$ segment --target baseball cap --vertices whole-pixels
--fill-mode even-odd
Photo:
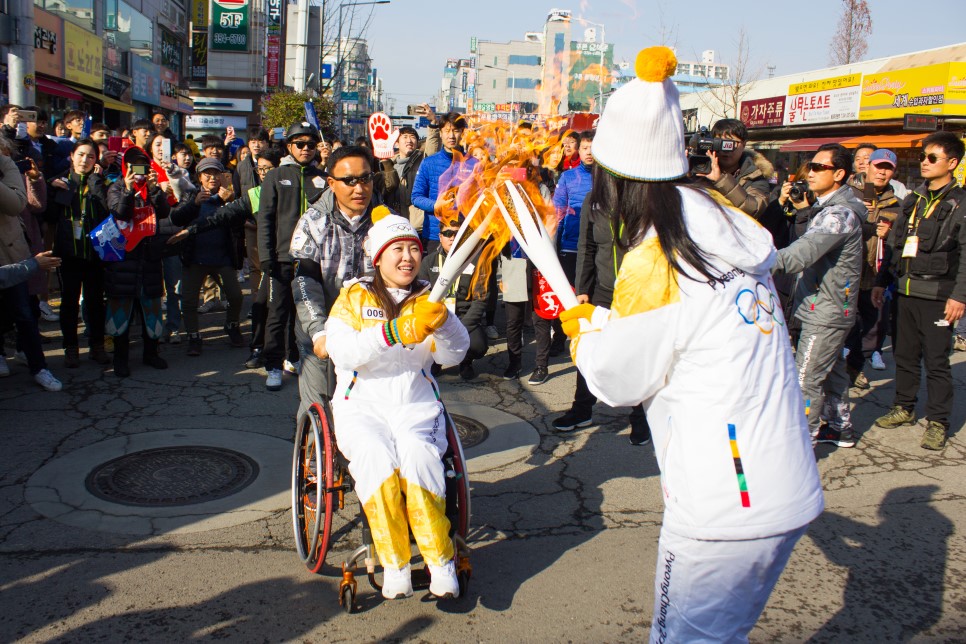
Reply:
[[[873,165],[878,162],[885,162],[891,165],[893,168],[897,167],[897,157],[895,153],[889,149],[879,148],[872,153],[869,160],[870,165]]]

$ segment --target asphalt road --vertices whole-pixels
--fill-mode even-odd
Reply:
[[[662,509],[653,448],[629,446],[626,410],[597,406],[597,426],[568,435],[554,434],[549,422],[570,404],[575,368],[562,357],[551,361],[551,379],[539,387],[500,378],[506,360],[501,340],[479,364],[477,380],[467,384],[451,373],[441,377],[444,400],[470,403],[516,415],[535,428],[533,445],[499,460],[471,458],[473,511],[471,536],[473,575],[468,596],[452,602],[429,602],[424,591],[405,601],[384,602],[360,579],[359,614],[344,615],[337,602],[338,564],[359,539],[353,503],[340,516],[334,550],[322,575],[308,574],[295,554],[288,502],[288,463],[297,397],[296,381],[287,376],[282,392],[266,392],[263,373],[241,367],[247,351],[229,348],[220,330],[222,313],[202,317],[209,327],[203,357],[187,358],[184,345],[163,348],[171,368],[158,372],[140,364],[137,345],[132,349],[132,377],[123,381],[82,357],[82,368],[67,372],[55,344],[48,344],[51,368],[65,382],[62,393],[45,393],[32,382],[25,366],[12,360],[13,374],[0,382],[0,641],[176,641],[219,639],[247,642],[419,641],[616,642],[645,640],[651,621],[655,556]],[[966,470],[962,427],[966,414],[966,369],[962,353],[954,357],[956,384],[955,434],[943,453],[920,449],[921,427],[887,431],[871,424],[890,405],[893,391],[891,354],[886,353],[887,371],[868,371],[875,388],[857,397],[853,419],[862,437],[856,449],[818,448],[827,509],[802,539],[751,637],[753,641],[877,642],[966,640]],[[187,506],[174,520],[160,520],[120,504],[112,509],[67,499],[84,494],[81,455],[110,461],[119,445],[144,445],[166,436],[190,445],[216,436],[228,436],[238,450],[276,464],[262,470],[256,499],[227,496],[216,516]],[[61,515],[42,499],[55,497],[71,507]],[[39,473],[59,469],[62,475],[37,484]],[[531,336],[524,363],[533,365]]]

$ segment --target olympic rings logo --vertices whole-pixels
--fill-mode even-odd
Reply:
[[[756,282],[754,291],[747,288],[740,291],[737,296],[735,304],[742,319],[748,325],[755,325],[762,334],[767,335],[771,334],[775,328],[784,326],[784,317],[777,297],[768,286],[760,282]]]

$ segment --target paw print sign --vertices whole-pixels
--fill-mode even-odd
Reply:
[[[371,115],[368,120],[368,125],[369,137],[372,143],[374,155],[377,159],[388,159],[393,157],[393,152],[395,144],[399,136],[399,129],[394,129],[390,118],[384,113],[378,112]]]

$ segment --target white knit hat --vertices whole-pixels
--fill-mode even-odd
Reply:
[[[639,52],[635,64],[636,78],[615,91],[607,103],[598,125],[592,146],[592,152],[595,162],[614,175],[640,181],[665,181],[679,178],[687,174],[689,169],[685,148],[682,113],[679,102],[679,93],[670,78],[676,71],[677,61],[673,52],[665,47],[650,47]]]
[[[373,222],[363,246],[366,253],[371,257],[373,264],[377,262],[381,254],[388,246],[397,241],[404,240],[416,241],[422,248],[418,233],[408,219],[394,214],[384,205],[374,208],[371,217]]]

